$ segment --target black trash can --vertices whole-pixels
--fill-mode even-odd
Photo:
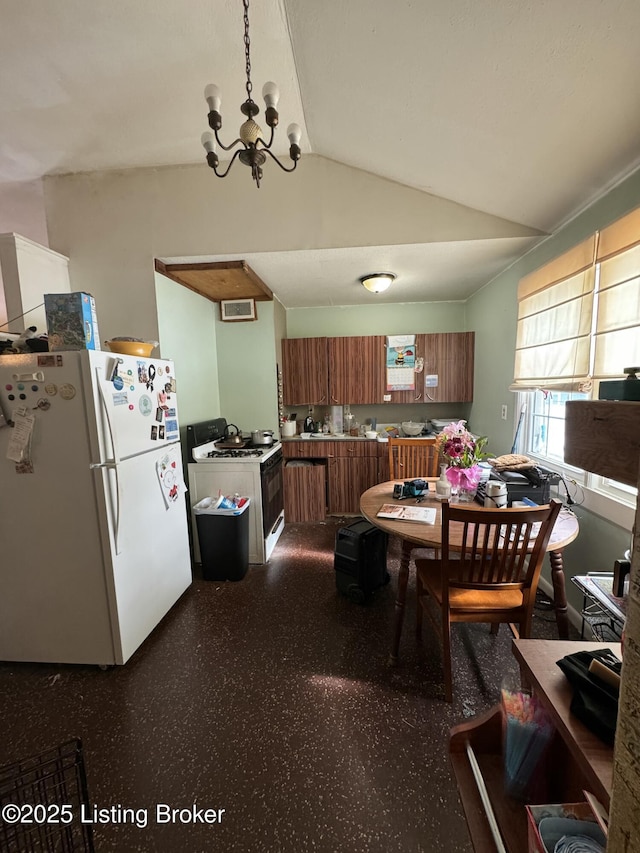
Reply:
[[[208,581],[220,581],[224,580],[237,581],[242,580],[248,571],[249,561],[249,511],[250,499],[247,498],[242,506],[231,510],[215,509],[216,499],[205,498],[193,507],[195,515],[202,566],[203,578]]]

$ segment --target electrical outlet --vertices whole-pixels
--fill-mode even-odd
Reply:
[[[502,420],[507,420],[507,405],[502,405],[501,408],[501,416]]]

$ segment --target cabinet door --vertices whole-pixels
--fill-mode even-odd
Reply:
[[[382,483],[390,480],[390,472],[388,452],[388,445],[382,442],[378,444],[377,469],[377,482]]]
[[[424,354],[424,370],[420,376],[424,394],[424,402],[471,402],[473,398],[474,356],[474,332],[463,332],[461,333],[440,333],[421,335],[418,345]]]
[[[329,459],[328,472],[328,511],[333,514],[352,513],[359,513],[359,503],[361,494],[377,482],[377,457],[334,457]]]
[[[328,404],[328,371],[327,338],[315,338],[283,339],[282,347],[283,404],[287,405],[314,404]]]
[[[386,353],[384,336],[362,336],[354,337],[328,338],[329,367],[329,401],[330,405],[341,404],[367,404],[382,403],[385,392],[385,361]]]
[[[390,402],[396,404],[410,404],[424,402],[424,371],[414,374],[415,386],[414,390],[400,391],[393,391],[387,390],[386,393],[391,396]],[[421,357],[424,359],[424,344],[426,335],[415,335],[415,345],[414,347],[416,360]],[[387,350],[385,346],[385,388],[386,386],[386,356]]]
[[[283,472],[284,509],[286,522],[297,522],[324,521],[326,514],[326,465],[318,464],[305,467],[285,465]]]

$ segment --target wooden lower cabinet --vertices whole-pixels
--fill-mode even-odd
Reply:
[[[387,446],[374,441],[352,440],[311,439],[284,441],[283,448],[285,458],[284,483],[285,517],[288,522],[324,520],[327,512],[331,514],[359,514],[360,494],[380,481],[380,463],[385,463],[387,455]],[[322,463],[311,466],[287,466],[286,461],[294,459],[307,459]],[[380,456],[382,447],[384,456]]]
[[[327,470],[328,484],[328,510],[330,514],[359,513],[360,495],[378,482],[378,461],[376,457],[330,457]]]
[[[326,465],[321,463],[308,465],[293,465],[285,464],[283,471],[285,521],[292,522],[324,521],[326,514]]]

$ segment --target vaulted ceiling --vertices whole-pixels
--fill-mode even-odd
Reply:
[[[302,128],[302,155],[313,153],[530,228],[530,236],[504,240],[458,242],[358,249],[358,271],[392,268],[400,277],[415,283],[426,264],[436,264],[444,281],[459,282],[455,298],[466,297],[547,233],[552,232],[640,163],[640,3],[636,0],[491,0],[254,0],[250,9],[252,78],[258,103],[263,82],[274,80],[281,90],[278,152],[287,156],[286,125],[295,120]],[[215,81],[222,90],[223,135],[230,142],[237,134],[245,92],[242,0],[113,0],[100,4],[77,0],[0,0],[0,182],[25,182],[48,174],[204,162],[199,134],[207,128],[203,86]],[[266,254],[249,262],[277,296],[292,260]],[[323,270],[348,262],[348,257],[327,255],[312,286],[321,293]],[[410,288],[401,301],[430,298],[424,287],[416,297]],[[288,295],[283,283],[283,301],[291,308],[301,296]]]

